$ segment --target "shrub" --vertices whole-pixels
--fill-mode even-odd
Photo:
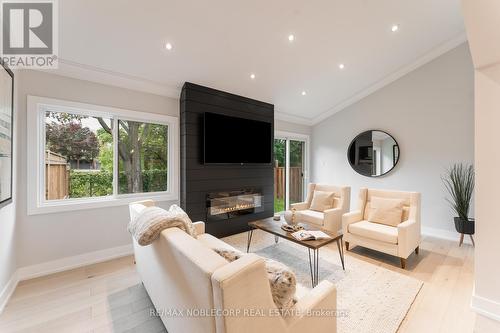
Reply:
[[[113,195],[113,176],[112,172],[105,171],[81,170],[70,170],[70,179],[69,192],[70,198],[79,198],[100,196]],[[167,191],[167,170],[142,170],[143,192],[150,192]],[[119,193],[128,193],[127,184],[128,186],[127,179],[125,172],[119,172]]]

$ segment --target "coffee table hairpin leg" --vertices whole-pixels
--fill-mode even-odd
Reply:
[[[313,288],[318,284],[319,280],[319,249],[313,249],[312,259],[311,256],[311,250],[312,249],[308,248],[309,260],[310,269],[312,286]]]
[[[345,270],[344,257],[343,240],[341,236],[340,238],[336,240],[337,245],[341,261],[343,269],[344,270]]]
[[[247,252],[248,254],[249,250],[252,238],[254,228],[253,230],[253,228],[249,230],[247,234]]]

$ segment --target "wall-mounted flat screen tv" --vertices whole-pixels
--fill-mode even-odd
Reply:
[[[272,124],[268,122],[259,121],[211,113],[208,112],[204,114],[204,164],[222,164],[271,163],[272,155]]]

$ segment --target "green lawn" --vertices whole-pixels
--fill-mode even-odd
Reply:
[[[274,201],[274,212],[276,213],[284,211],[285,207],[284,206],[284,199],[282,198],[276,198],[275,196]]]

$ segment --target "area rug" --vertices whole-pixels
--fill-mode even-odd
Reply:
[[[343,333],[369,332],[374,333],[392,333],[396,332],[419,292],[423,284],[421,281],[387,269],[379,265],[370,263],[350,256],[346,256],[346,270],[343,271],[337,249],[334,243],[320,250],[319,272],[320,280],[327,280],[333,283],[337,289],[337,308],[340,312],[338,320],[338,332]],[[300,293],[304,293],[311,289],[311,280],[307,248],[281,239],[278,244],[274,244],[274,237],[268,234],[256,231],[252,241],[251,251],[265,257],[279,261],[290,267],[296,274],[299,284]],[[240,250],[246,250],[246,235],[240,234],[222,239]]]

